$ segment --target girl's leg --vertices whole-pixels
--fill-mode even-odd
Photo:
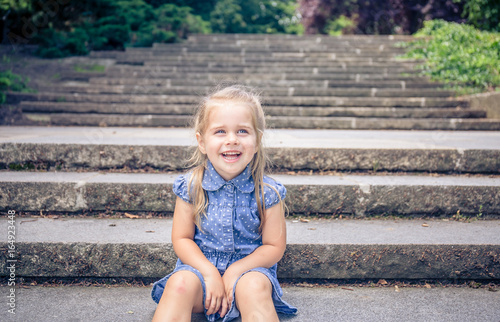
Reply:
[[[262,321],[264,322],[279,321],[272,299],[272,285],[267,276],[259,272],[249,272],[242,276],[237,283],[235,292],[236,304],[241,314],[242,322],[251,321]]]
[[[203,291],[201,283],[198,277],[193,273],[189,271],[178,271],[171,276],[167,282],[162,296],[156,310],[153,318],[153,322],[166,321],[191,321],[191,313],[200,313],[204,311],[203,304]]]

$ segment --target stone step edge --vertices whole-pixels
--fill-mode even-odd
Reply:
[[[486,118],[487,114],[485,110],[471,109],[467,107],[461,108],[455,108],[445,107],[441,108],[399,107],[337,107],[285,106],[264,106],[264,110],[267,116],[271,117],[285,115],[291,117],[295,116],[308,117],[360,117],[405,118]],[[33,113],[73,113],[126,114],[142,115],[146,114],[157,115],[193,115],[197,106],[184,104],[158,104],[98,103],[57,102],[39,101],[21,101],[19,104],[24,112]]]
[[[392,97],[368,97],[316,96],[270,96],[263,99],[263,104],[267,106],[281,106],[285,105],[294,106],[337,107],[348,106],[383,107],[464,107],[468,106],[469,102],[462,99],[442,98],[410,97],[390,98]],[[107,103],[139,103],[160,104],[168,102],[170,104],[198,104],[200,99],[198,95],[137,95],[129,94],[125,95],[111,94],[103,94],[97,95],[91,94],[69,93],[31,93],[9,92],[7,95],[7,104],[18,104],[22,101],[43,101],[66,102]]]
[[[422,144],[421,146],[382,147],[354,146],[322,147],[267,146],[268,154],[274,171],[339,171],[396,172],[467,173],[500,174],[500,150],[492,148],[478,148],[445,147],[436,141],[435,146]],[[131,138],[128,143],[119,139],[115,141],[104,138],[103,132],[95,131],[77,140],[70,141],[40,142],[0,142],[0,166],[8,169],[11,164],[21,166],[29,164],[49,166],[53,169],[93,171],[111,169],[157,169],[163,171],[182,171],[186,165],[185,161],[191,154],[192,148],[185,138],[163,138],[162,143],[158,138],[149,143],[134,142]]]
[[[288,193],[286,200],[290,213],[312,215],[339,215],[344,214],[360,218],[389,215],[406,217],[411,216],[433,216],[450,217],[455,216],[484,217],[500,217],[500,178],[448,176],[444,177],[406,176],[389,175],[385,176],[355,175],[333,176],[271,175],[286,186]],[[176,196],[172,193],[172,184],[178,174],[150,173],[98,173],[56,172],[0,172],[0,195],[4,196],[0,201],[0,210],[15,209],[19,211],[52,211],[81,213],[88,210],[97,211],[144,211],[172,213]]]
[[[454,92],[449,90],[437,89],[381,88],[380,87],[362,88],[355,87],[335,88],[313,89],[289,87],[290,88],[275,88],[267,88],[263,94],[268,97],[281,96],[294,97],[301,96],[305,97],[310,96],[332,96],[355,97],[372,97],[395,98],[417,97],[434,98],[446,98],[454,96]],[[85,94],[128,94],[132,93],[140,95],[156,94],[169,95],[190,95],[193,93],[209,93],[212,88],[209,86],[185,87],[171,87],[165,88],[157,86],[117,85],[99,85],[86,83],[82,84],[63,84],[43,86],[39,86],[38,91],[55,93],[68,94],[76,93]]]
[[[267,121],[268,127],[278,129],[316,129],[339,130],[409,130],[480,131],[500,131],[500,121],[495,119],[475,118],[399,118],[377,117],[335,117],[299,116],[268,116]],[[138,114],[134,115],[114,114],[80,113],[31,113],[27,112],[22,114],[28,119],[39,124],[44,124],[58,126],[111,126],[134,127],[140,126],[151,127],[176,127],[181,128],[188,127],[192,119],[192,115],[166,115]]]
[[[488,222],[480,221],[468,224],[449,222],[445,223],[416,221],[396,223],[370,222],[355,221],[351,222],[341,220],[332,222],[321,221],[305,223],[287,222],[289,237],[285,254],[278,264],[278,277],[294,279],[465,279],[500,280],[498,253],[500,246],[495,230],[499,221]],[[47,220],[41,219],[17,218],[19,236],[30,236],[33,241],[22,241],[21,237],[16,242],[17,259],[16,266],[16,276],[73,278],[84,277],[160,278],[168,274],[175,265],[176,258],[169,237],[171,231],[168,227],[171,220],[148,219],[140,221],[125,219],[118,220],[84,219]],[[5,260],[0,265],[0,275],[9,276],[8,264]],[[355,232],[368,240],[362,242],[350,241],[353,234],[348,232]],[[9,244],[6,240],[1,240],[0,247],[6,254]],[[485,231],[489,238],[477,239],[478,231]],[[330,242],[321,242],[320,234],[325,238],[334,237]],[[71,239],[49,237],[69,234]],[[137,228],[126,228],[128,223],[141,226]],[[444,234],[450,237],[450,241],[441,241]],[[37,239],[32,237],[42,233],[45,237]],[[1,219],[2,226],[7,226],[7,219]],[[343,242],[337,237],[338,233],[346,238]],[[301,238],[294,242],[295,235]],[[153,236],[154,241],[146,241]],[[467,237],[473,238],[466,243]],[[84,239],[78,239],[83,233]]]

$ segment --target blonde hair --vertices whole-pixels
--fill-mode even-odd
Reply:
[[[254,190],[258,210],[261,221],[260,228],[262,228],[265,218],[264,186],[268,186],[274,189],[281,201],[278,191],[269,185],[263,182],[264,174],[268,159],[262,144],[262,142],[265,126],[265,116],[261,104],[259,95],[252,90],[244,86],[238,85],[233,85],[218,90],[204,98],[199,106],[194,118],[194,129],[196,133],[203,135],[208,126],[209,115],[212,107],[216,106],[218,103],[226,101],[234,101],[246,104],[252,110],[252,124],[256,133],[256,152],[250,164],[251,174],[254,180],[255,189]],[[196,148],[190,160],[190,164],[194,167],[192,173],[188,186],[188,192],[194,207],[194,211],[195,215],[194,220],[196,225],[201,229],[201,216],[206,216],[206,210],[208,206],[208,197],[205,191],[202,187],[202,183],[204,172],[207,168],[207,164],[208,156]]]

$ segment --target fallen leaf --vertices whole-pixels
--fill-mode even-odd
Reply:
[[[398,292],[400,292],[399,288],[396,284],[395,289],[395,291]]]
[[[383,285],[387,285],[388,283],[386,280],[382,279],[380,279],[377,284]]]
[[[429,227],[429,225],[425,223],[421,225],[424,227]]]
[[[148,231],[145,232],[147,233],[154,233],[156,232],[152,230],[148,230]]]
[[[316,228],[307,228],[307,230],[316,230]]]
[[[38,220],[36,219],[32,219],[34,220],[25,220],[20,222],[20,224],[22,224],[26,222],[34,222]]]
[[[309,219],[301,218],[300,219],[299,218],[300,222],[308,223],[310,220]]]
[[[135,215],[128,213],[124,213],[125,216],[129,218],[134,219],[141,218],[137,215]]]
[[[492,288],[494,287],[490,287],[489,286],[488,291],[492,292],[496,292],[499,290]]]
[[[134,314],[134,312],[130,310],[130,311],[127,312],[127,314]]]
[[[354,290],[350,288],[342,287],[343,290],[354,291]]]
[[[48,215],[47,217],[51,219],[59,219],[60,216],[56,215]]]
[[[427,283],[426,282],[424,286],[429,289],[431,289],[431,286]]]
[[[116,227],[116,224],[109,224],[110,227]]]

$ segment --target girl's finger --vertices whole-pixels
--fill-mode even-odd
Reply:
[[[209,310],[212,298],[212,294],[208,292],[207,291],[205,302],[205,309],[208,310]]]
[[[228,307],[228,302],[226,298],[223,298],[222,300],[221,307],[219,311],[219,316],[220,314],[221,318],[225,316],[228,311],[229,305]]]
[[[220,299],[217,297],[213,297],[207,312],[208,316],[209,315],[216,313],[219,310],[220,306]]]

